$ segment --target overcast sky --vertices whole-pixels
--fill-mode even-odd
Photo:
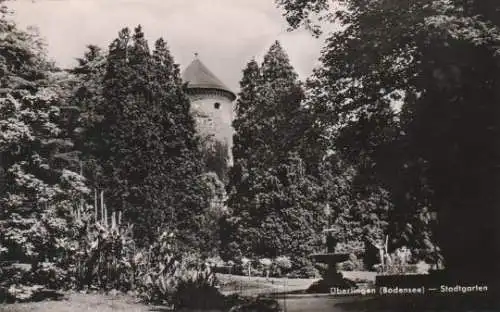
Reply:
[[[224,83],[237,92],[242,68],[253,56],[260,60],[274,40],[280,40],[290,56],[291,61],[301,78],[308,77],[316,63],[324,40],[313,38],[305,29],[287,33],[287,24],[272,0],[34,0],[16,0],[8,5],[15,10],[15,19],[22,28],[31,25],[37,26],[48,44],[49,55],[61,66],[66,67],[73,65],[75,58],[82,55],[87,44],[96,44],[105,48],[116,37],[119,30],[126,26],[133,28],[138,24],[142,25],[151,47],[157,38],[162,37],[167,41],[176,61],[183,69],[192,61],[195,52],[199,52],[199,57]]]

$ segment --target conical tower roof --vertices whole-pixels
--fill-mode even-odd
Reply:
[[[218,90],[228,94],[228,95],[233,101],[236,97],[235,94],[220,80],[197,58],[184,70],[183,75],[183,80],[188,83],[188,89],[201,89]]]

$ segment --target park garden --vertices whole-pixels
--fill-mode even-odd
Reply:
[[[145,304],[160,305],[166,310],[280,311],[277,300],[239,294],[234,282],[253,277],[268,285],[286,280],[307,280],[295,288],[302,292],[329,275],[335,257],[334,271],[346,288],[374,282],[374,274],[420,274],[443,269],[453,278],[485,280],[492,283],[497,261],[484,252],[494,250],[498,179],[498,86],[500,23],[497,4],[493,1],[424,0],[400,1],[338,0],[334,6],[327,0],[276,0],[290,28],[307,27],[313,37],[321,33],[320,23],[339,23],[342,27],[328,36],[316,71],[305,81],[300,81],[283,46],[276,40],[261,61],[250,59],[243,70],[235,108],[233,162],[229,168],[225,158],[215,163],[225,168],[206,169],[213,150],[197,132],[186,87],[166,41],[160,38],[150,45],[141,26],[120,29],[107,48],[89,44],[73,68],[61,69],[48,59],[45,44],[36,31],[20,29],[12,20],[8,1],[0,0],[0,117],[0,299],[8,303],[57,299],[66,294],[121,294]],[[355,278],[359,272],[372,272]]]

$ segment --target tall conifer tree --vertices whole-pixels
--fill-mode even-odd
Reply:
[[[315,180],[307,171],[298,146],[291,138],[295,137],[295,126],[297,113],[301,110],[302,90],[298,77],[290,63],[288,57],[279,42],[275,42],[266,55],[260,68],[253,60],[248,64],[241,82],[241,91],[237,106],[237,116],[234,123],[236,132],[233,150],[235,165],[232,170],[229,185],[229,205],[233,211],[229,231],[234,231],[232,242],[227,242],[232,252],[272,257],[280,255],[288,255],[299,261],[300,266],[308,253],[312,252],[323,221],[320,215],[321,208],[318,204],[320,190]]]
[[[247,122],[250,118],[250,114],[255,114],[254,109],[255,104],[257,101],[257,94],[260,82],[261,82],[261,76],[258,63],[253,58],[247,65],[243,72],[243,76],[240,85],[241,90],[236,105],[236,113],[235,118],[233,121],[233,126],[237,135],[234,136],[234,145],[232,151],[234,160],[240,160],[248,158],[251,153],[249,149],[253,144],[252,140],[253,136],[250,135],[251,128]]]
[[[202,175],[203,171],[203,164],[199,138],[195,128],[195,122],[190,110],[190,102],[181,78],[179,67],[174,61],[164,40],[160,39],[156,41],[153,56],[152,80],[154,84],[155,97],[161,118],[161,129],[163,145],[159,157],[163,159],[157,170],[152,171],[159,173],[163,183],[163,202],[168,204],[167,211],[173,212],[170,216],[175,227],[182,234],[182,238],[190,245],[203,249],[214,247],[207,244],[209,238],[202,235],[204,229],[200,227],[201,219],[209,204],[209,191],[203,181]]]
[[[146,243],[167,226],[180,231],[187,240],[192,239],[198,230],[196,216],[208,204],[200,178],[202,166],[193,118],[190,114],[190,105],[181,80],[178,67],[174,62],[163,39],[156,41],[154,52],[150,52],[140,25],[131,36],[127,28],[120,32],[118,37],[110,46],[103,83],[103,104],[97,110],[102,119],[90,133],[101,134],[94,138],[96,143],[95,155],[103,166],[103,182],[106,192],[105,200],[111,209],[123,209],[125,213],[125,220],[135,224],[136,235]]]

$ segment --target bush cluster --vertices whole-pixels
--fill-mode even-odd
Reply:
[[[307,278],[317,277],[319,273],[314,264],[310,261],[300,261],[296,259],[292,260],[289,256],[279,256],[273,259],[268,258],[252,259],[244,257],[239,259],[224,261],[220,258],[218,264],[214,265],[213,266],[214,271],[219,273],[240,275],[245,276],[274,277]]]
[[[75,224],[79,225],[74,232],[74,236],[59,244],[58,252],[49,261],[33,259],[27,263],[13,262],[0,266],[0,293],[3,300],[9,302],[32,301],[51,290],[105,290],[132,291],[145,302],[182,306],[190,305],[193,294],[212,294],[217,297],[215,274],[208,263],[203,262],[198,255],[180,252],[177,243],[177,238],[171,233],[164,231],[149,248],[136,248],[131,233],[131,227],[122,225],[110,227],[95,221],[84,213]],[[46,232],[48,242],[54,238]]]
[[[345,261],[338,264],[338,269],[344,271],[361,271],[365,269],[365,266],[363,260],[358,258],[355,254],[349,254],[349,259]]]

